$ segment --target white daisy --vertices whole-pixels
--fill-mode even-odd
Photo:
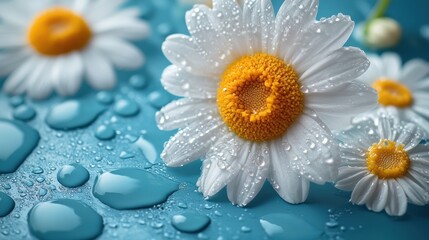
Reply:
[[[74,95],[80,87],[82,78],[86,78],[91,86],[97,89],[108,89],[114,87],[116,80],[113,66],[126,69],[133,69],[142,65],[144,60],[142,53],[137,48],[126,41],[144,38],[149,33],[148,25],[138,18],[138,9],[132,8],[120,10],[119,8],[125,0],[75,0],[71,1],[59,0],[42,0],[38,1],[14,0],[0,3],[0,77],[10,74],[3,87],[6,92],[14,94],[28,93],[32,98],[46,98],[55,89],[59,95]]]
[[[337,136],[341,140],[340,149],[343,162],[339,170],[339,176],[336,184],[337,188],[348,191],[353,190],[351,197],[353,203],[361,205],[365,204],[369,210],[377,212],[384,210],[390,215],[399,216],[405,214],[408,202],[418,205],[427,205],[429,194],[429,178],[428,174],[429,166],[429,144],[420,144],[423,136],[421,129],[414,124],[410,123],[398,122],[396,117],[381,112],[378,118],[378,128],[372,119],[360,122]]]
[[[169,130],[180,128],[179,132],[166,143],[162,157],[168,166],[181,166],[199,158],[203,159],[202,175],[197,184],[205,197],[211,197],[226,185],[230,201],[241,206],[247,204],[257,195],[266,179],[270,181],[274,188],[285,201],[298,204],[307,198],[310,181],[320,184],[337,177],[337,147],[328,126],[341,125],[344,119],[361,111],[368,110],[376,100],[376,93],[364,84],[354,80],[368,68],[369,62],[360,49],[342,47],[352,32],[354,24],[349,17],[341,14],[319,21],[315,21],[318,5],[318,0],[299,1],[285,1],[276,17],[270,0],[246,1],[242,8],[235,0],[214,0],[213,9],[203,5],[196,5],[186,15],[186,22],[191,36],[177,34],[168,37],[163,46],[164,55],[174,64],[165,69],[161,81],[167,91],[184,98],[171,103],[156,114],[160,129]]]
[[[417,59],[411,60],[401,67],[401,58],[395,53],[385,53],[381,56],[373,55],[368,55],[371,62],[371,65],[367,72],[360,77],[361,80],[373,86],[378,92],[378,109],[386,109],[394,114],[399,114],[399,118],[405,121],[413,122],[421,126],[424,130],[429,130],[429,82],[426,77],[429,75],[429,64],[423,60]],[[355,118],[354,123],[370,117],[377,119],[377,109],[371,112],[363,114]]]

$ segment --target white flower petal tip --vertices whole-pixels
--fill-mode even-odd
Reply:
[[[22,0],[2,4],[0,33],[3,37],[0,41],[0,75],[5,76],[9,75],[2,90],[12,94],[26,94],[33,99],[43,99],[48,97],[54,92],[61,96],[70,96],[75,94],[79,91],[83,79],[87,80],[90,86],[99,90],[115,88],[116,80],[114,67],[125,69],[135,69],[144,64],[144,57],[140,50],[126,41],[141,39],[149,34],[149,25],[138,18],[138,8],[121,8],[122,1],[114,1],[110,4],[100,1],[89,2],[76,0],[69,3],[61,0],[53,0],[48,3],[42,1],[32,4],[28,7],[15,7],[28,5],[28,1]],[[71,27],[65,26],[63,30],[68,32],[60,39],[51,36],[54,34],[62,34],[63,29],[53,28],[45,25],[56,21],[73,24]]]
[[[361,114],[351,120],[355,122],[361,121],[366,116],[372,116],[380,109],[386,108],[390,111],[396,111],[399,119],[419,125],[425,132],[427,138],[429,135],[429,105],[429,84],[425,79],[429,77],[429,63],[420,59],[414,59],[407,62],[401,67],[401,59],[399,54],[387,52],[379,56],[373,54],[369,56],[371,64],[367,72],[358,79],[371,86],[376,90],[378,95],[377,106],[375,110]]]
[[[407,203],[418,205],[424,205],[429,203],[429,177],[423,173],[429,171],[429,145],[421,143],[424,135],[421,129],[414,124],[401,121],[397,118],[397,114],[387,111],[381,111],[371,119],[354,124],[353,127],[339,134],[341,156],[342,160],[335,186],[341,190],[352,191],[351,202],[360,205],[366,205],[369,210],[377,212],[385,210],[388,215],[395,216],[401,216],[405,214],[407,209]]]
[[[180,131],[166,144],[162,157],[168,166],[181,166],[200,157],[203,161],[202,173],[197,183],[198,189],[206,199],[211,197],[227,186],[228,199],[235,205],[244,206],[250,203],[258,194],[267,179],[283,200],[292,204],[304,202],[308,197],[310,182],[322,184],[337,178],[340,158],[338,144],[331,132],[331,127],[347,123],[354,114],[370,110],[376,102],[377,97],[373,89],[355,79],[360,76],[368,69],[369,61],[360,49],[343,46],[352,32],[354,24],[350,17],[339,14],[316,22],[319,0],[285,1],[276,16],[270,0],[245,1],[244,5],[232,0],[214,0],[212,8],[197,4],[186,14],[186,23],[190,36],[174,34],[166,38],[162,46],[163,53],[172,64],[163,71],[161,82],[167,91],[183,98],[167,105],[155,115],[159,129]]]

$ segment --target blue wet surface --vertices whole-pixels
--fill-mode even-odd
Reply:
[[[0,239],[32,239],[27,225],[27,215],[31,208],[38,203],[64,198],[75,199],[90,206],[103,217],[105,226],[99,239],[218,239],[264,239],[268,238],[260,223],[261,218],[269,214],[279,213],[299,216],[307,224],[322,231],[322,239],[405,239],[427,239],[427,228],[429,224],[429,207],[419,207],[410,205],[406,215],[398,218],[389,216],[384,213],[368,212],[364,206],[355,206],[349,203],[350,193],[342,192],[330,185],[318,186],[312,184],[308,200],[304,204],[292,205],[285,203],[267,183],[255,200],[247,208],[238,208],[230,204],[224,190],[208,202],[196,190],[195,183],[200,173],[201,163],[198,161],[182,168],[175,169],[165,167],[158,158],[149,162],[140,147],[135,144],[138,139],[143,139],[153,145],[152,151],[161,152],[164,142],[175,132],[164,132],[157,129],[154,116],[159,106],[153,99],[175,99],[162,89],[159,80],[163,69],[169,64],[161,52],[160,47],[162,42],[169,33],[186,32],[184,16],[185,7],[177,7],[175,2],[167,0],[146,1],[132,0],[128,5],[138,5],[142,11],[142,16],[150,22],[153,32],[152,37],[137,44],[146,55],[146,65],[138,71],[130,72],[117,71],[121,83],[111,92],[114,100],[104,105],[105,111],[88,123],[77,126],[61,125],[53,129],[47,125],[46,118],[49,110],[65,101],[76,99],[85,103],[97,101],[97,92],[86,86],[73,98],[66,99],[54,96],[44,101],[24,100],[36,110],[37,115],[26,124],[38,130],[41,136],[38,146],[16,172],[8,174],[0,174],[0,190],[13,198],[17,204],[14,209],[8,216],[0,218]],[[150,208],[123,211],[114,209],[102,203],[92,195],[92,187],[96,177],[104,172],[126,167],[138,168],[180,183],[179,190],[172,194],[167,201]],[[388,13],[399,21],[404,29],[404,37],[400,44],[391,50],[399,52],[405,61],[417,57],[429,60],[429,39],[420,33],[429,25],[429,16],[425,10],[429,5],[426,0],[417,0],[412,2],[393,0]],[[366,16],[373,1],[357,1],[323,0],[319,8],[319,17],[327,17],[340,12],[351,15],[358,24]],[[173,215],[182,213],[186,208],[210,216],[211,224],[200,233],[190,234],[179,232],[169,222]],[[60,167],[73,162],[81,164],[90,172],[90,180],[81,187],[70,189],[62,186],[55,177]],[[141,109],[137,115],[129,117],[122,117],[114,112],[113,101],[120,99],[133,99]],[[0,93],[0,118],[13,119],[13,107],[24,103],[18,98],[10,98]],[[98,140],[94,135],[99,125],[109,125],[118,132],[114,139],[107,141]],[[373,51],[364,47],[353,38],[346,45],[358,46],[369,52]],[[143,80],[129,79],[136,74],[142,76]],[[119,158],[122,152],[128,153],[129,158]],[[333,220],[339,224],[333,227],[327,223]],[[274,2],[277,7],[282,3],[278,0]],[[71,131],[64,131],[60,129],[76,129]],[[39,168],[44,171],[31,172]]]

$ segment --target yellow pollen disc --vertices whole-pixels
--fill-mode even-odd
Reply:
[[[411,105],[413,101],[412,93],[406,86],[396,81],[384,78],[380,78],[373,83],[373,88],[377,90],[378,94],[378,101],[380,105],[387,106],[393,106],[401,108],[407,107]]]
[[[91,30],[84,19],[75,13],[65,8],[59,7],[54,7],[39,14],[32,22],[28,30],[27,36],[29,44],[40,54],[51,56],[55,56],[65,54],[85,48],[91,39],[92,38],[92,34]]]
[[[245,56],[230,64],[222,76],[222,80],[217,95],[217,102],[219,111],[222,118],[229,128],[240,137],[247,140],[258,142],[271,140],[283,135],[286,131],[300,115],[303,111],[304,105],[304,95],[301,91],[298,81],[298,76],[292,65],[285,63],[276,57],[261,53],[250,56]]]
[[[380,142],[374,144],[368,148],[367,153],[367,167],[369,171],[377,176],[382,179],[388,179],[402,177],[407,173],[410,166],[410,160],[408,154],[404,149],[404,145],[385,139],[381,139]]]

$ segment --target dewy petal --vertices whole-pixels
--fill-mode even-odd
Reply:
[[[403,119],[407,119],[407,120],[415,123],[420,126],[420,127],[426,131],[426,139],[428,136],[429,122],[428,120],[414,111],[410,109],[406,109],[399,112],[399,117]]]
[[[340,167],[339,170],[339,175],[335,184],[335,187],[342,190],[349,191],[353,190],[359,181],[368,175],[368,170],[367,172],[366,167],[349,167],[345,166],[347,167]]]
[[[285,0],[281,6],[277,14],[275,21],[275,30],[272,42],[272,47],[269,52],[270,54],[278,56],[284,59],[290,59],[295,52],[292,47],[296,41],[296,39],[301,31],[306,28],[309,24],[314,22],[317,14],[319,0],[305,0],[301,1]]]
[[[164,70],[161,78],[161,82],[164,88],[169,92],[175,95],[183,97],[188,97],[202,99],[211,99],[216,98],[218,88],[219,80],[209,77],[201,76],[197,76],[184,70],[183,68],[179,68],[175,65],[171,65]]]
[[[242,170],[247,167],[245,164],[249,151],[250,144],[238,138],[232,133],[224,134],[210,150],[204,159],[201,176],[197,183],[197,185],[205,197],[210,197],[214,195],[224,187]]]
[[[249,47],[251,47],[253,55],[260,52],[269,52],[267,51],[273,47],[271,47],[272,41],[272,34],[275,28],[275,24],[274,9],[272,5],[271,0],[261,0],[259,1],[246,1],[243,7],[243,20],[245,31],[247,32],[249,41]]]
[[[270,144],[270,150],[271,158],[269,178],[268,179],[273,187],[280,196],[283,199],[287,202],[292,204],[296,204],[304,202],[307,198],[309,191],[310,184],[308,180],[293,171],[290,166],[291,165],[290,161],[292,161],[291,157],[284,149],[282,145],[281,141],[275,141]]]
[[[302,176],[316,183],[321,184],[334,179],[337,177],[339,161],[338,160],[338,147],[334,140],[332,135],[327,126],[322,123],[315,114],[307,110],[306,110],[288,130],[282,140],[284,149],[286,152],[292,156],[291,166],[295,172],[302,174]]]
[[[164,107],[158,112],[156,114],[156,118],[158,126],[161,130],[171,130],[185,127],[190,124],[194,122],[198,122],[208,118],[213,118],[217,113],[217,107],[216,103],[212,100],[203,100],[197,99],[184,98],[177,100],[170,103]]]
[[[416,82],[423,79],[423,78],[428,76],[429,74],[429,65],[426,61],[419,59],[415,59],[408,61],[404,66],[399,76],[400,81],[411,85]]]
[[[424,134],[422,130],[414,124],[410,123],[406,123],[405,125],[401,125],[399,128],[399,133],[397,138],[395,142],[400,143],[405,145],[404,150],[408,151],[415,147],[422,141]]]
[[[194,122],[188,126],[182,129],[167,142],[161,155],[161,157],[168,166],[175,167],[182,166],[203,156],[217,140],[217,138],[225,134],[224,124],[219,118],[214,118],[210,119],[206,119],[200,122]]]
[[[219,76],[220,72],[215,69],[211,67],[210,63],[205,56],[201,55],[199,49],[198,51],[199,46],[195,43],[193,39],[188,36],[181,34],[173,34],[168,37],[165,41],[162,46],[162,50],[167,59],[171,62],[176,66],[184,69],[187,71],[197,75],[206,76]]]
[[[377,187],[377,181],[375,176],[373,175],[367,175],[364,177],[358,182],[353,190],[351,197],[351,201],[356,204],[360,205],[368,203],[371,198],[372,198],[373,194]]]
[[[408,177],[403,177],[405,178],[398,178],[397,181],[399,185],[400,185],[407,196],[408,201],[416,205],[423,206],[429,201],[425,198],[425,194],[428,194],[429,189],[425,189]]]
[[[343,47],[345,48],[340,48],[334,51],[327,56],[316,63],[312,64],[309,68],[304,71],[300,78],[302,84],[311,91],[329,91],[330,87],[345,83],[355,79],[364,73],[370,65],[369,61],[362,50],[352,47]]]
[[[285,59],[285,61],[293,64],[298,73],[302,73],[311,66],[319,62],[332,52],[342,47],[348,39],[353,31],[354,23],[349,16],[338,14],[337,16],[333,16],[310,25],[305,29],[295,41],[296,41],[293,47],[296,50],[290,59]]]
[[[373,109],[377,106],[377,95],[374,89],[359,81],[350,81],[352,82],[342,84],[338,86],[332,87],[329,90],[321,92],[310,92],[305,94],[306,106],[315,111],[322,121],[323,121],[332,129],[340,129],[350,124],[352,118],[358,114]]]
[[[106,89],[110,89],[114,87],[116,83],[116,79],[112,64],[103,57],[101,53],[96,50],[92,49],[87,49],[83,54],[82,60],[83,59],[86,72],[86,76],[89,83],[93,88],[101,90]]]
[[[377,185],[378,185],[371,199],[370,198],[366,204],[366,205],[368,209],[373,211],[378,212],[382,211],[385,207],[389,196],[388,192],[389,192],[387,181],[383,180],[377,180]]]
[[[403,190],[396,181],[397,180],[390,180],[389,182],[388,180],[389,190],[389,198],[385,209],[387,213],[388,214],[392,216],[400,216],[404,215],[407,209],[407,198]]]
[[[378,77],[386,77],[397,80],[399,77],[400,72],[401,68],[401,60],[398,54],[391,52],[387,52],[383,54],[382,53],[381,59],[380,57],[382,63],[384,75]]]
[[[229,199],[232,203],[240,206],[244,206],[254,199],[264,184],[270,167],[270,158],[268,150],[266,143],[258,144],[260,143],[252,143],[252,147],[244,165],[243,169],[234,177],[228,185],[227,190]]]
[[[139,67],[144,64],[144,59],[143,55],[138,48],[127,42],[119,38],[105,36],[94,39],[92,46],[100,50],[107,59],[108,59],[116,66],[123,69],[135,69]]]

